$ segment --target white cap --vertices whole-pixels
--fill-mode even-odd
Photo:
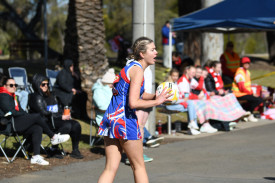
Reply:
[[[108,70],[103,76],[101,82],[104,83],[108,83],[106,84],[113,83],[113,81],[114,81],[116,76],[115,75],[115,70],[112,68],[108,69]]]

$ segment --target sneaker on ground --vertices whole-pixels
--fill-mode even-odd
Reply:
[[[147,155],[143,154],[144,162],[149,162],[153,161],[153,158],[148,157]],[[128,165],[130,165],[130,162],[128,158],[125,159],[125,164]]]
[[[128,165],[130,165],[130,162],[128,158],[125,159],[125,164]]]
[[[147,140],[146,145],[149,145],[157,143],[161,143],[164,139],[164,137],[159,137],[153,136]]]
[[[43,157],[39,155],[36,155],[32,157],[31,160],[31,164],[45,165],[49,165],[49,162],[45,160],[44,159]]]
[[[83,156],[78,149],[74,150],[73,150],[70,155],[70,157],[77,159],[83,159],[84,157]]]
[[[158,143],[153,143],[155,144],[148,145],[148,147],[153,148],[159,147],[161,145]]]
[[[231,131],[235,129],[237,124],[236,122],[229,122],[229,130]]]
[[[195,129],[191,128],[190,128],[187,133],[190,135],[197,135],[201,134],[201,132]]]
[[[243,120],[244,122],[248,122],[248,117],[244,117]]]
[[[253,122],[258,122],[258,119],[255,118],[253,114],[251,114],[250,116],[249,114],[248,121]]]
[[[199,128],[198,124],[194,121],[192,121],[188,124],[188,128],[191,129],[191,128],[196,130],[200,129]]]
[[[67,134],[63,134],[62,136],[59,132],[57,135],[56,133],[52,139],[51,138],[51,143],[52,145],[56,145],[67,141],[68,139],[69,141],[70,136]]]
[[[47,158],[52,158],[63,159],[63,156],[61,150],[58,148],[54,148],[50,147],[52,148],[47,149]]]
[[[146,141],[146,145],[149,146],[156,143],[156,140],[154,139],[150,139]]]
[[[153,161],[153,158],[148,157],[147,155],[143,154],[144,162],[149,162]]]
[[[232,127],[236,127],[237,123],[235,122],[229,122],[229,126]]]
[[[214,133],[218,131],[217,129],[212,127],[209,123],[205,123],[202,127],[201,125],[200,132],[205,133]]]

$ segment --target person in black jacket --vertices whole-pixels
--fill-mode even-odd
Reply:
[[[207,92],[210,92],[210,95],[218,95],[223,96],[230,92],[229,90],[225,90],[221,75],[221,63],[218,61],[214,61],[210,63],[210,67],[208,70],[209,73],[205,79],[205,85]]]
[[[39,113],[47,119],[48,123],[52,122],[50,121],[53,115],[54,124],[59,133],[64,134],[68,133],[71,137],[72,143],[72,151],[70,155],[72,158],[82,159],[83,157],[80,152],[78,147],[81,135],[81,127],[78,121],[72,120],[70,115],[63,115],[63,110],[59,106],[57,101],[55,95],[50,93],[49,88],[49,79],[45,76],[38,74],[34,74],[32,81],[32,86],[34,90],[34,93],[30,94],[29,98],[29,102],[30,112]],[[57,147],[52,147],[53,152]]]
[[[0,89],[0,107],[2,115],[9,113],[14,117],[14,122],[16,131],[20,134],[32,137],[33,155],[31,159],[31,164],[45,165],[49,165],[49,162],[44,159],[40,154],[40,146],[42,139],[42,132],[46,133],[51,139],[51,143],[54,145],[67,141],[71,137],[65,133],[65,135],[55,134],[52,132],[43,118],[41,118],[40,114],[29,114],[24,111],[21,107],[19,103],[15,94],[16,89],[17,85],[14,80],[14,79],[4,76],[1,78]]]
[[[62,106],[71,106],[72,108],[72,116],[79,119],[88,119],[86,108],[87,94],[81,90],[79,83],[81,82],[80,79],[79,74],[77,74],[74,70],[73,60],[66,59],[64,62],[64,67],[58,74],[54,88],[55,93],[57,98]]]

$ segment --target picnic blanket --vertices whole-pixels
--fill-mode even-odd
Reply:
[[[201,124],[207,120],[211,119],[221,121],[225,121],[229,122],[230,121],[234,121],[239,118],[243,116],[245,112],[236,98],[234,94],[231,93],[224,96],[214,96],[212,97],[208,100],[194,100],[194,102],[196,110],[197,117],[199,121]]]
[[[271,109],[267,109],[262,115],[261,113],[261,119],[265,119],[274,120],[275,118],[275,108],[269,108]]]

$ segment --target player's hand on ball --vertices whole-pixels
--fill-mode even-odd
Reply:
[[[165,102],[170,102],[172,101],[168,98],[174,95],[173,94],[173,93],[171,89],[167,87],[165,87],[159,95],[156,95],[156,100],[158,101],[158,105],[159,105]]]

